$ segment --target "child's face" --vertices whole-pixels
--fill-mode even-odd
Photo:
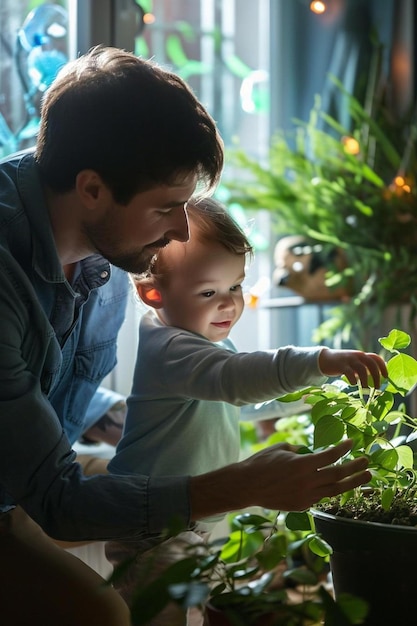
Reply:
[[[165,286],[160,288],[163,306],[159,311],[160,318],[167,324],[185,329],[199,334],[214,342],[227,338],[232,328],[242,314],[244,303],[241,285],[244,279],[245,255],[234,255],[219,244],[203,244],[192,239],[184,245],[174,241],[170,243],[164,251],[166,262],[173,270]]]

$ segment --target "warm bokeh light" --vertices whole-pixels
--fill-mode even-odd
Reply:
[[[350,136],[344,136],[343,138],[342,136],[342,141],[345,151],[349,154],[356,155],[360,153],[360,146],[358,141],[354,138]]]
[[[259,302],[259,296],[256,295],[251,293],[245,293],[244,296],[245,305],[250,308],[255,309],[257,306]]]
[[[327,7],[326,6],[325,2],[323,2],[319,0],[314,0],[310,3],[310,7],[311,11],[317,14],[321,14],[325,12]]]
[[[266,276],[261,276],[253,286],[244,295],[245,305],[253,309],[257,307],[262,296],[269,290],[271,283],[271,279]]]
[[[154,23],[156,18],[155,19],[155,15],[151,13],[145,13],[143,17],[143,20],[144,24],[149,25]]]
[[[404,193],[408,194],[411,193],[411,188],[410,181],[403,176],[399,174],[393,180],[389,187],[390,191],[397,195],[401,195]]]

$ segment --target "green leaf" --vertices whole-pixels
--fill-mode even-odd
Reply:
[[[368,411],[365,407],[358,405],[357,409],[355,406],[355,412],[351,415],[347,421],[347,425],[353,426],[362,430],[368,422]],[[351,434],[352,433],[348,433],[350,438]]]
[[[352,418],[357,414],[357,410],[356,407],[352,406],[347,406],[342,410],[341,415],[341,419],[344,421],[348,421]]]
[[[145,12],[148,13],[152,12],[153,9],[152,6],[153,5],[152,0],[135,0],[136,4],[137,4],[142,7]]]
[[[379,449],[374,452],[370,455],[371,462],[378,466],[378,465],[382,466],[385,470],[393,470],[396,468],[398,461],[398,454],[396,449],[390,448],[385,450],[383,449]]]
[[[347,405],[349,401],[349,397],[346,393],[337,391],[337,389],[333,386],[324,386],[319,396],[319,399],[314,404],[312,411],[312,415],[313,421],[317,421],[321,416],[328,415],[334,415],[340,413]]]
[[[372,403],[372,414],[375,419],[380,419],[384,418],[388,421],[392,421],[388,418],[388,414],[391,410],[394,404],[394,399],[393,394],[385,390],[375,397]]]
[[[326,447],[327,446],[338,443],[342,440],[345,432],[345,427],[343,422],[337,417],[330,415],[325,415],[319,419],[315,426],[314,435],[314,448]]]
[[[386,387],[387,391],[391,391],[399,393],[404,396],[407,393],[417,384],[417,362],[411,355],[400,353],[402,354],[397,354],[388,361],[387,365],[389,382]]]
[[[390,509],[393,500],[395,495],[395,490],[392,488],[387,488],[382,491],[381,496],[381,505],[384,510],[387,511]]]
[[[286,537],[282,534],[271,536],[264,544],[263,548],[260,552],[256,554],[256,558],[263,570],[268,571],[276,567],[283,559],[286,555],[287,549],[287,542]]]
[[[289,578],[299,584],[306,585],[313,585],[317,584],[317,577],[315,573],[310,570],[301,567],[299,568],[286,570],[284,573],[284,578]]]
[[[403,331],[396,329],[392,329],[386,337],[379,338],[379,343],[387,350],[391,352],[404,349],[410,345],[411,339],[410,335]]]
[[[366,601],[350,594],[342,593],[343,594],[338,594],[337,603],[342,611],[349,619],[351,624],[361,624],[367,615],[369,611],[369,607]]]
[[[398,466],[407,469],[412,469],[414,464],[414,459],[413,450],[407,445],[401,445],[395,448],[398,455]]]
[[[241,513],[234,516],[232,524],[234,528],[239,529],[249,526],[259,529],[271,525],[271,520],[266,517],[257,514],[249,513]]]
[[[264,543],[264,534],[260,531],[253,532],[249,534],[236,531],[231,533],[228,540],[221,550],[221,559],[228,563],[233,563],[254,554]]]
[[[196,39],[196,33],[193,25],[189,22],[182,20],[177,20],[175,23],[175,27],[187,41],[191,42]]]
[[[340,502],[341,506],[344,506],[347,502],[355,497],[355,493],[354,490],[350,490],[341,494],[340,498]]]
[[[182,43],[180,39],[177,35],[169,35],[166,39],[166,53],[168,57],[173,64],[179,68],[183,67],[187,62],[188,58],[183,48]]]
[[[309,541],[309,547],[312,552],[317,555],[321,557],[325,557],[330,556],[333,552],[332,547],[323,539],[316,535]]]
[[[315,387],[308,387],[298,391],[286,394],[275,399],[281,402],[292,402],[300,400],[306,395],[314,391],[320,390],[319,388]]]
[[[311,521],[310,514],[306,512],[288,512],[285,518],[286,527],[290,530],[311,531],[313,530]]]
[[[186,82],[191,76],[200,75],[204,75],[212,72],[212,68],[209,65],[196,60],[189,60],[179,68],[177,72]]]
[[[229,571],[229,572],[234,580],[245,580],[252,577],[259,571],[259,567],[257,565],[250,567],[245,564],[243,567],[240,565],[236,567]]]

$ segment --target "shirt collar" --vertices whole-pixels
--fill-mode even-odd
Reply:
[[[33,152],[26,152],[21,157],[17,167],[17,178],[18,186],[33,235],[32,265],[39,275],[47,282],[65,282],[66,278],[57,252],[45,198],[41,183],[38,165],[35,162]],[[101,255],[95,254],[79,262],[83,281],[89,290],[103,285],[109,280],[111,273],[110,264]]]

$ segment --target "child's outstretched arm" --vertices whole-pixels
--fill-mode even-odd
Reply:
[[[322,373],[328,376],[336,376],[345,375],[352,385],[356,385],[358,378],[364,387],[368,387],[368,375],[371,375],[376,388],[380,387],[381,377],[387,377],[387,371],[386,364],[382,357],[374,353],[367,353],[356,350],[339,350],[324,348],[320,353],[318,363]]]

